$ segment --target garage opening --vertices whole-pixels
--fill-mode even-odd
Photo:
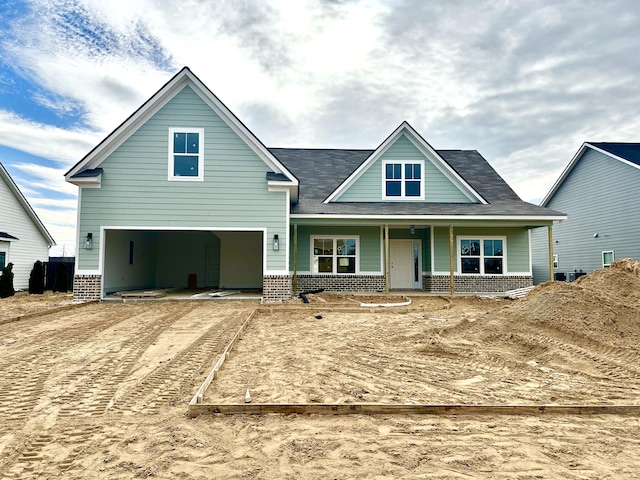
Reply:
[[[213,231],[157,231],[135,230],[106,230],[104,252],[104,295],[120,292],[155,289],[185,290],[210,289],[262,290],[263,276],[263,232]]]

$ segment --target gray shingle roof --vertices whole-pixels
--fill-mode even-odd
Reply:
[[[561,216],[561,213],[522,201],[517,195],[477,151],[447,150],[438,151],[439,155],[479,194],[486,200],[489,204],[473,203],[388,202],[339,202],[324,204],[324,200],[342,183],[372,154],[374,150],[271,148],[270,148],[270,152],[300,181],[299,194],[299,202],[292,206],[291,214],[379,215],[406,215],[410,216],[431,215],[462,216]]]

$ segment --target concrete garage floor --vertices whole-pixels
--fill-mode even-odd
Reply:
[[[120,302],[143,301],[176,300],[208,301],[231,300],[250,300],[262,302],[262,290],[229,290],[207,289],[146,289],[144,290],[118,292],[108,295],[102,300]]]

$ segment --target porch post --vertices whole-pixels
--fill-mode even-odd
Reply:
[[[554,276],[553,247],[553,240],[552,225],[548,225],[548,241],[549,259],[550,277],[549,281],[553,281],[555,280]]]
[[[385,255],[385,294],[389,294],[390,289],[389,278],[389,268],[390,264],[389,245],[389,229],[387,224],[384,227],[385,249],[384,247]]]
[[[297,249],[298,231],[297,224],[294,224],[293,255],[293,279],[292,283],[293,295],[296,296],[298,292],[297,291]]]
[[[449,225],[449,246],[450,268],[450,294],[452,297],[455,293],[454,276],[454,234],[453,225]]]

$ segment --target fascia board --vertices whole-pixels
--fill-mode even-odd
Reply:
[[[291,214],[291,219],[330,219],[379,220],[428,221],[443,220],[455,222],[458,221],[523,221],[560,222],[567,219],[566,215],[535,216],[517,215],[513,216],[505,215],[439,215],[356,215],[324,214]]]
[[[187,80],[186,71],[189,70],[185,68],[178,73],[112,132],[65,174],[65,179],[69,182],[71,177],[86,169],[96,168],[100,163],[127,140],[135,131],[158,111],[180,91],[186,84]]]
[[[594,148],[586,142],[581,145],[580,148],[565,168],[550,190],[539,205],[543,207],[546,207],[548,203],[556,192],[582,156],[587,148]]]
[[[612,153],[600,148],[588,143],[586,143],[587,146],[592,149],[608,156],[625,164],[640,170],[640,165],[634,163],[622,157],[616,155]]]
[[[91,151],[65,174],[65,180],[69,182],[72,176],[87,168],[95,168],[129,138],[135,131],[164,106],[187,85],[191,87],[269,167],[282,173],[294,184],[298,185],[298,179],[282,165],[248,129],[186,66]]]
[[[5,168],[0,162],[0,177],[2,177],[7,185],[32,221],[50,246],[55,246],[56,242],[48,231],[31,206]]]
[[[404,121],[345,181],[334,190],[330,196],[325,199],[323,203],[327,204],[339,198],[346,190],[352,186],[355,181],[375,163],[402,134],[408,134],[407,137],[418,150],[428,159],[471,200],[475,200],[487,205],[486,200],[480,195],[456,172],[449,165],[415,130],[408,122]]]
[[[220,100],[220,99],[213,94],[191,71],[186,71],[190,77],[191,81],[199,87],[194,90],[230,127],[268,166],[277,172],[284,174],[296,187],[300,182],[266,147]]]

